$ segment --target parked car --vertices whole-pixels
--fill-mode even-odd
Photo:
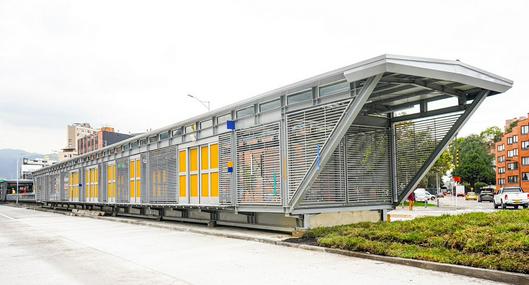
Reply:
[[[474,192],[468,192],[465,196],[465,200],[476,200],[478,199],[478,195]]]
[[[524,193],[520,187],[507,187],[500,189],[498,193],[494,197],[494,208],[502,207],[504,210],[508,206],[512,206],[517,209],[519,206],[523,206],[524,208],[528,208],[529,204],[529,193]]]
[[[490,202],[494,202],[494,189],[490,188],[482,188],[478,196],[478,202],[488,201]]]
[[[423,188],[417,188],[414,192],[415,196],[415,200],[418,201],[425,202],[429,200],[435,200],[436,198],[435,196],[431,194]]]

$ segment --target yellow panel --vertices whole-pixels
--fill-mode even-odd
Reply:
[[[186,170],[187,161],[186,156],[186,151],[184,150],[179,152],[179,172],[185,172]]]
[[[218,197],[219,195],[219,177],[217,172],[213,172],[215,173],[211,173],[211,196],[214,197]]]
[[[129,167],[129,171],[130,173],[129,178],[134,178],[135,176],[134,177],[135,173],[135,165],[133,159],[131,162],[130,160]]]
[[[186,177],[187,176],[183,175],[179,177],[180,196],[181,197],[185,197],[186,195],[187,190],[186,187]]]
[[[136,176],[137,178],[141,178],[141,160],[136,160]]]
[[[198,169],[198,149],[196,148],[192,148],[194,149],[190,149],[190,171],[197,171]]]
[[[201,196],[204,197],[208,197],[209,195],[209,174],[205,173],[207,174],[201,174]]]
[[[202,146],[201,149],[201,168],[202,170],[206,170],[209,169],[208,153],[208,146]]]
[[[198,197],[198,175],[194,174],[195,175],[190,175],[190,187],[191,197]]]
[[[213,169],[214,169],[218,168],[219,162],[218,148],[218,144],[212,144],[210,145],[211,159],[211,164],[210,168]]]
[[[132,179],[129,184],[130,184],[130,186],[129,193],[131,198],[132,198],[136,197],[134,196],[135,192],[135,183]]]

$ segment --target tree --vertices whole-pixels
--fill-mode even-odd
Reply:
[[[455,168],[453,172],[453,176],[459,176],[466,182],[475,187],[476,182],[484,182],[490,184],[494,183],[495,179],[495,174],[492,163],[493,159],[492,155],[488,151],[488,145],[486,140],[481,136],[475,135],[471,135],[458,141],[454,145],[459,151],[459,163]]]
[[[419,184],[420,187],[426,188],[430,185],[436,185],[436,176],[439,175],[439,180],[441,184],[441,177],[447,173],[447,172],[453,168],[453,161],[452,154],[449,150],[445,150],[437,160],[428,172],[424,177]]]
[[[496,126],[493,126],[486,129],[480,133],[480,137],[482,137],[485,141],[491,143],[496,143],[500,141],[502,141],[501,140],[503,133],[500,128]]]

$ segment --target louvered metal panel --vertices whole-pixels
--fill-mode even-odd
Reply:
[[[312,163],[317,158],[318,149],[322,147],[341,116],[350,100],[346,100],[341,102],[329,104],[310,109],[287,114],[288,174],[288,187],[289,191],[288,196],[290,200],[297,189]],[[326,170],[330,172],[336,171],[335,166],[328,168],[333,170]],[[328,178],[322,178],[321,185]],[[310,199],[317,199],[312,195]],[[329,162],[332,164],[337,162]]]
[[[47,201],[59,201],[60,194],[59,189],[60,185],[59,176],[58,174],[51,174],[50,176],[49,174],[48,187],[48,192]]]
[[[237,198],[238,204],[245,205],[281,205],[281,196],[279,134],[279,123],[274,123],[242,130],[237,132]]]
[[[389,130],[355,126],[351,126],[348,131],[345,137],[347,174],[347,185],[348,203],[352,205],[389,204],[392,202],[392,197],[390,177],[390,159]]]
[[[232,204],[231,185],[232,173],[228,173],[228,163],[232,161],[232,142],[231,133],[226,133],[219,135],[219,198],[220,204],[224,205],[228,205]]]
[[[344,204],[346,200],[345,193],[345,180],[344,153],[344,146],[342,141],[334,152],[331,158],[323,168],[310,189],[308,189],[304,199],[301,201],[300,206],[331,204]]]
[[[128,157],[124,158],[116,160],[116,196],[117,194],[116,201],[119,203],[130,203],[129,186],[129,158]]]
[[[435,149],[438,144],[444,137],[460,116],[462,112],[441,116],[433,118],[421,119],[396,123],[394,126],[395,130],[397,170],[397,189],[399,195],[403,193],[413,177],[417,174],[418,171]]]
[[[150,151],[148,155],[149,165],[149,186],[147,195],[142,195],[142,200],[151,203],[177,203],[177,184],[176,177],[177,179],[176,166],[176,147],[171,146],[164,148]],[[146,187],[142,186],[142,194],[145,193]],[[146,185],[143,182],[142,178],[142,185]],[[142,170],[145,171],[144,166]]]
[[[67,172],[62,172],[61,175],[61,201],[69,201],[69,173]]]

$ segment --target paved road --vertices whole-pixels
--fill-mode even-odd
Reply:
[[[389,212],[392,221],[400,221],[413,219],[417,217],[428,216],[454,215],[475,212],[488,212],[499,211],[493,208],[493,203],[489,202],[478,202],[474,200],[465,200],[464,197],[445,197],[439,199],[439,207],[430,207],[416,206],[413,211],[409,211],[407,207],[398,206],[396,209]],[[431,202],[431,204],[436,205],[436,201]]]
[[[0,206],[0,273],[2,284],[231,284],[405,284],[498,284],[492,282],[386,263],[254,242],[176,231],[81,217],[74,217],[5,206]]]

